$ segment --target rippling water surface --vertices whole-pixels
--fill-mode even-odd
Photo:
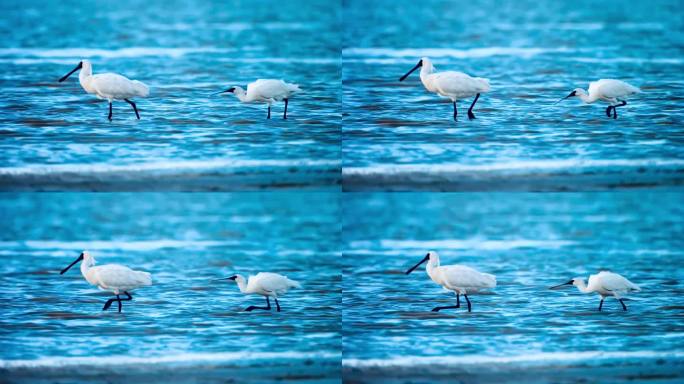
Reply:
[[[682,102],[684,61],[681,1],[613,1],[507,2],[481,0],[464,2],[433,1],[375,2],[371,13],[365,1],[349,1],[344,7],[343,92],[343,185],[346,190],[383,189],[410,190],[494,190],[499,189],[572,190],[681,185],[684,167]],[[472,99],[459,101],[459,122],[453,122],[451,102],[425,91],[416,72],[403,82],[397,80],[424,56],[430,57],[438,71],[453,70],[491,79],[491,92],[482,95],[474,109],[476,120],[468,121],[466,113]],[[588,88],[588,82],[602,78],[618,78],[640,87],[644,92],[619,110],[619,120],[606,118],[604,103],[583,106],[577,98],[553,105],[576,87]]]
[[[279,188],[329,189],[339,184],[340,176],[340,9],[320,2],[297,1],[293,2],[150,1],[84,2],[3,1],[0,7],[0,63],[2,91],[0,125],[0,185],[3,189],[194,190],[221,190]],[[91,59],[95,73],[116,72],[150,85],[151,97],[136,100],[142,119],[138,121],[128,103],[115,101],[113,122],[107,121],[108,103],[83,92],[75,75],[64,83],[56,82],[82,59]],[[233,96],[210,96],[233,85],[244,86],[258,78],[281,78],[300,85],[304,92],[291,98],[287,121],[281,120],[283,104],[273,106],[273,119],[266,120],[266,105],[242,105]]]
[[[140,374],[139,382],[154,382],[185,373],[195,382],[226,382],[231,376],[266,381],[290,377],[315,381],[338,380],[341,344],[340,333],[341,268],[339,258],[338,201],[334,194],[301,193],[197,194],[135,194],[28,194],[0,196],[0,210],[4,219],[0,233],[3,316],[0,320],[0,369],[4,376],[36,382],[45,373],[53,380],[97,382],[105,372],[112,381],[122,373]],[[152,273],[153,285],[133,292],[133,302],[124,302],[123,312],[100,310],[111,295],[87,284],[77,267],[60,276],[58,272],[76,258],[82,249],[88,249],[100,264],[119,263]],[[211,280],[241,272],[244,276],[262,271],[278,272],[302,283],[302,289],[289,291],[280,301],[283,312],[243,312],[248,305],[264,305],[262,296],[242,295],[234,283]]]
[[[507,193],[479,194],[351,194],[344,207],[343,248],[343,320],[344,370],[350,379],[376,373],[431,382],[430,373],[464,371],[471,380],[486,372],[502,371],[502,376],[484,381],[502,382],[512,366],[530,368],[519,382],[577,382],[579,376],[604,383],[599,368],[606,368],[605,382],[626,380],[637,363],[643,376],[662,365],[661,379],[680,380],[684,358],[684,303],[681,298],[684,291],[684,245],[681,235],[684,231],[684,217],[681,194],[620,192],[584,194],[525,194]],[[424,265],[408,276],[403,273],[431,250],[439,251],[442,265],[463,264],[497,276],[498,286],[488,294],[470,296],[473,312],[462,309],[430,312],[436,306],[455,305],[455,296],[429,280]],[[629,310],[624,312],[617,301],[607,298],[600,313],[598,296],[581,294],[574,288],[552,291],[547,288],[575,277],[586,277],[607,268],[640,285],[643,291],[625,301]],[[584,367],[581,373],[564,381],[563,374],[574,367]],[[541,365],[551,369],[534,376]]]

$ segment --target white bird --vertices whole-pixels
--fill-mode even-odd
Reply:
[[[107,99],[109,102],[109,110],[108,119],[112,121],[112,100],[124,100],[132,106],[135,112],[137,119],[140,119],[136,104],[129,99],[136,97],[146,97],[150,94],[148,86],[141,82],[136,80],[131,80],[118,74],[112,73],[92,74],[92,64],[87,60],[83,60],[70,72],[58,80],[64,82],[71,74],[80,69],[79,77],[79,81],[82,87],[87,93],[96,95],[100,99]]]
[[[89,252],[83,251],[75,261],[59,273],[63,274],[80,261],[82,261],[80,268],[82,274],[89,283],[96,286],[100,289],[110,291],[116,295],[116,299],[109,299],[104,305],[103,310],[107,310],[115,300],[118,302],[118,313],[122,310],[122,301],[128,301],[133,299],[129,292],[135,289],[152,284],[151,275],[149,272],[136,271],[124,266],[117,264],[108,264],[100,266],[95,266],[95,259]],[[122,300],[119,294],[124,294],[128,297]]]
[[[468,312],[471,312],[471,304],[468,298],[467,294],[477,293],[482,290],[496,287],[496,278],[493,274],[482,273],[472,268],[461,265],[454,265],[440,266],[439,255],[433,251],[429,251],[421,261],[407,271],[406,274],[409,274],[424,262],[428,262],[426,268],[427,273],[434,282],[442,286],[445,290],[454,292],[457,297],[457,306],[446,306],[433,308],[432,311],[437,312],[443,309],[456,308],[460,308],[460,294],[463,294],[468,304]]]
[[[485,78],[473,77],[461,72],[452,71],[436,72],[429,58],[423,57],[413,68],[398,80],[403,81],[413,72],[420,67],[420,79],[424,86],[428,91],[450,99],[454,106],[453,118],[457,121],[457,109],[456,100],[476,96],[468,111],[468,116],[470,120],[476,118],[472,111],[473,107],[480,97],[480,93],[488,92],[490,88],[489,80]]]
[[[636,94],[641,93],[640,89],[620,80],[610,79],[601,79],[589,84],[588,94],[584,89],[576,88],[567,96],[557,101],[556,104],[563,100],[572,97],[577,97],[587,104],[600,100],[607,102],[609,105],[606,110],[606,115],[610,118],[612,109],[613,115],[613,119],[617,119],[617,113],[616,108],[627,105],[626,99],[630,96]]]
[[[227,278],[217,280],[235,280],[241,292],[245,294],[258,294],[266,297],[267,303],[266,307],[249,306],[245,311],[251,311],[255,309],[271,310],[270,297],[274,298],[277,308],[277,312],[281,311],[278,300],[278,298],[282,296],[292,288],[301,288],[301,284],[280,274],[266,272],[261,272],[254,276],[250,276],[248,281],[241,275],[238,274]]]
[[[605,298],[611,296],[617,299],[621,304],[625,312],[627,308],[622,299],[630,292],[641,291],[640,287],[618,274],[607,271],[602,271],[595,275],[590,275],[587,286],[583,278],[575,278],[567,282],[550,288],[555,289],[560,288],[566,285],[572,285],[578,288],[581,293],[597,293],[601,298],[598,310],[601,311],[603,303]]]
[[[219,92],[216,94],[227,93],[233,93],[242,103],[264,103],[268,104],[268,111],[267,118],[271,119],[271,104],[277,101],[284,101],[285,105],[283,119],[287,119],[287,109],[290,96],[302,90],[297,84],[287,83],[283,80],[269,79],[259,79],[254,82],[248,84],[246,91],[238,86],[231,87],[224,91]]]

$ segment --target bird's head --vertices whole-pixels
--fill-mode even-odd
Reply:
[[[579,287],[583,285],[584,285],[584,280],[581,278],[574,278],[564,283],[554,286],[553,286],[548,289],[558,289],[562,288],[566,286],[572,286]]]
[[[579,97],[585,95],[586,95],[586,93],[583,89],[579,88],[576,88],[563,98],[557,101],[556,104],[559,103],[559,102],[572,97]]]
[[[72,263],[62,270],[61,270],[60,274],[64,274],[65,273],[72,267],[79,262],[82,261],[88,265],[89,266],[94,264],[94,259],[90,253],[84,250]]]
[[[423,67],[424,66],[429,69],[431,70],[432,69],[432,65],[430,61],[427,57],[422,57],[419,61],[414,67],[400,78],[399,81],[403,81],[404,80],[412,73],[419,68]]]
[[[241,284],[245,283],[245,278],[241,275],[237,274],[226,278],[215,279],[218,280],[230,280],[234,281],[239,284]]]
[[[214,95],[217,95],[227,93],[231,93],[239,97],[245,94],[245,93],[244,89],[238,86],[233,86],[221,92],[214,93]]]
[[[436,251],[429,251],[423,258],[422,260],[408,270],[406,272],[407,275],[417,268],[422,264],[427,261],[429,261],[433,263],[439,263],[439,257]]]

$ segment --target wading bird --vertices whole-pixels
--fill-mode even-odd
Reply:
[[[612,109],[613,119],[617,119],[617,113],[616,108],[627,105],[626,99],[630,96],[636,94],[641,93],[640,89],[620,80],[608,79],[601,79],[589,84],[588,94],[584,89],[576,88],[567,96],[557,101],[556,104],[563,100],[572,97],[577,97],[585,103],[589,104],[599,100],[610,103],[606,110],[606,115],[610,118]]]
[[[450,99],[453,104],[453,119],[457,121],[457,108],[456,104],[457,100],[474,96],[476,96],[468,110],[468,116],[470,120],[476,118],[472,111],[474,106],[480,97],[480,93],[488,92],[490,88],[489,80],[484,78],[472,77],[464,73],[452,71],[436,72],[429,58],[423,57],[413,68],[398,80],[403,81],[412,73],[417,69],[421,67],[420,76],[421,82],[428,91]]]
[[[254,276],[250,276],[248,281],[241,275],[236,275],[226,278],[216,280],[234,280],[237,284],[241,292],[245,294],[258,294],[266,297],[267,303],[266,307],[250,306],[244,310],[250,312],[255,309],[267,310],[271,310],[270,297],[274,298],[278,312],[281,311],[278,300],[278,298],[284,295],[291,288],[301,288],[301,285],[297,282],[279,274],[267,272],[261,272]]]
[[[287,119],[287,109],[290,96],[302,90],[297,84],[287,83],[283,80],[269,79],[259,79],[247,85],[247,91],[238,86],[231,87],[226,90],[215,94],[232,93],[243,103],[264,103],[268,104],[268,111],[267,118],[271,119],[271,104],[277,101],[284,101],[285,105],[283,115],[283,119]]]
[[[436,283],[440,285],[446,290],[454,292],[457,298],[457,302],[456,306],[445,306],[432,308],[432,311],[437,312],[443,309],[460,308],[460,295],[463,294],[467,302],[468,308],[468,312],[471,312],[471,304],[468,298],[468,294],[477,293],[482,290],[496,287],[496,278],[494,275],[483,273],[469,267],[461,265],[454,265],[440,266],[438,253],[430,250],[422,260],[407,271],[406,274],[409,274],[423,263],[427,261],[426,271],[430,278]]]
[[[602,271],[595,275],[591,275],[588,280],[588,285],[585,284],[584,279],[580,278],[575,278],[567,282],[550,288],[551,289],[557,289],[569,285],[576,286],[581,293],[597,293],[601,298],[598,310],[601,311],[603,303],[605,298],[611,296],[617,299],[621,304],[625,312],[627,308],[622,299],[626,295],[631,292],[640,291],[640,287],[618,274],[606,271]]]
[[[92,64],[87,60],[83,60],[70,72],[58,80],[63,83],[71,74],[80,69],[79,77],[79,81],[82,87],[87,93],[96,95],[100,99],[107,99],[109,102],[109,110],[108,119],[112,121],[112,100],[124,100],[132,106],[135,112],[137,119],[140,119],[136,104],[129,99],[136,97],[146,97],[150,94],[148,86],[141,82],[136,80],[131,80],[118,74],[112,73],[92,74]]]
[[[83,251],[75,261],[61,271],[60,274],[64,274],[73,266],[80,261],[82,261],[80,268],[83,276],[89,283],[98,287],[99,289],[113,292],[117,297],[114,299],[109,299],[104,305],[103,310],[107,310],[115,300],[118,302],[118,313],[122,310],[122,301],[128,301],[133,299],[129,292],[137,288],[151,285],[152,282],[150,273],[139,271],[135,271],[125,266],[114,264],[108,264],[100,266],[95,266],[95,259],[89,252]],[[124,299],[120,298],[120,294],[124,294],[128,297]]]

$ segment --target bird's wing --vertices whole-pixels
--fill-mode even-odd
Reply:
[[[94,75],[92,77],[91,83],[96,92],[100,95],[106,96],[119,99],[128,98],[138,96],[145,97],[149,92],[149,88],[144,84],[138,81],[133,81],[121,75],[113,73],[103,73]]]
[[[286,94],[287,88],[285,84],[282,80],[270,79],[259,79],[254,82],[247,85],[247,91],[248,94],[255,98],[268,99],[275,98],[279,98]]]
[[[440,72],[432,75],[432,82],[442,93],[449,94],[470,94],[483,92],[487,92],[489,89],[489,80],[482,78],[474,78],[462,72],[448,71],[444,72]]]
[[[472,268],[461,265],[453,265],[449,266],[440,267],[447,284],[452,287],[469,287],[473,288],[477,287],[484,288],[492,288],[496,286],[496,279],[494,275],[482,273]]]
[[[117,264],[106,264],[108,265],[96,266],[91,268],[94,272],[96,278],[100,285],[106,288],[129,288],[148,285],[151,285],[151,276],[148,272],[135,271],[125,266]]]
[[[589,93],[596,92],[607,98],[618,98],[627,96],[636,93],[640,93],[639,89],[627,83],[620,80],[610,79],[603,79],[590,83],[589,89]]]
[[[640,291],[639,287],[622,276],[618,274],[606,271],[601,271],[599,274],[595,275],[598,280],[600,284],[605,290],[617,292]],[[591,276],[592,279],[595,276]]]
[[[267,291],[273,292],[277,292],[288,288],[288,280],[286,277],[279,274],[267,272],[261,272],[256,275],[250,278],[250,282],[254,279],[254,284],[258,284],[261,288]]]

